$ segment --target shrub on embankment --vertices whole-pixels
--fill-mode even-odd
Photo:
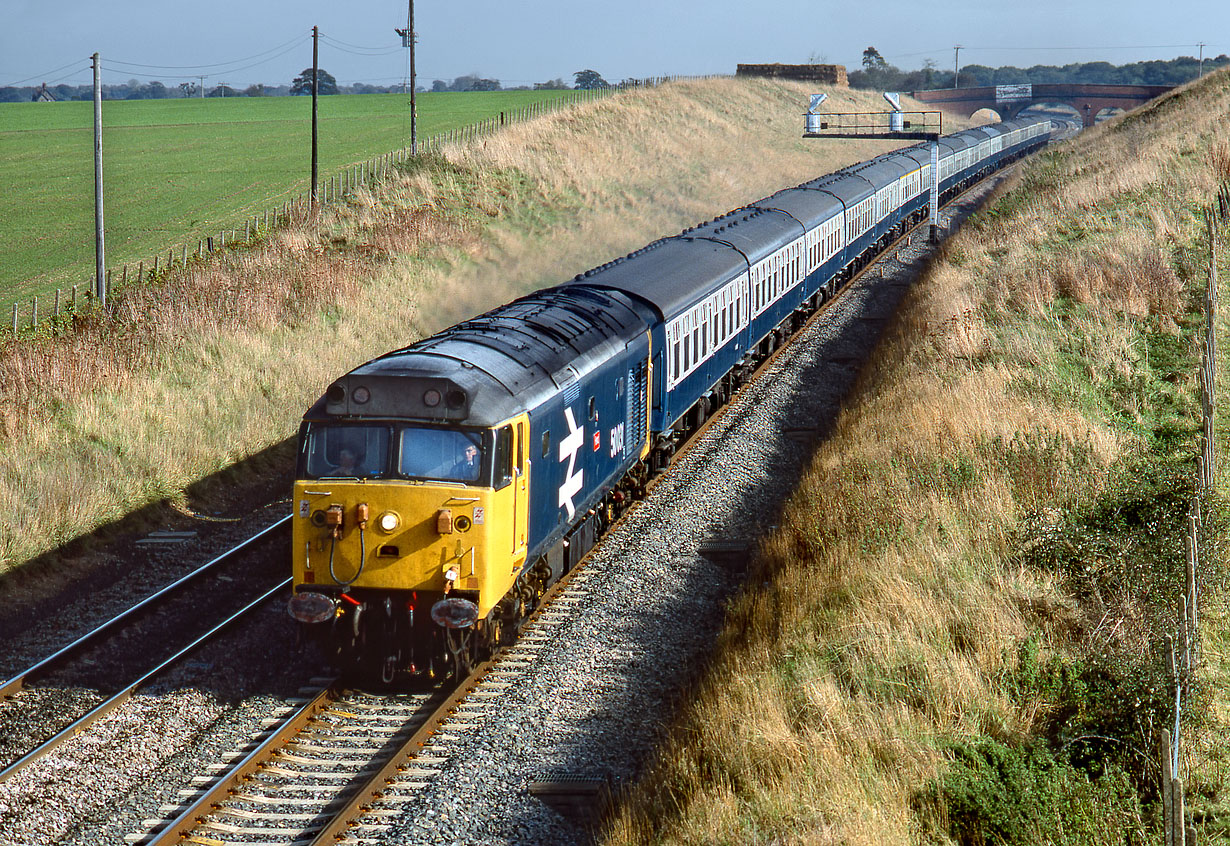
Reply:
[[[731,604],[716,656],[678,716],[659,754],[608,826],[604,843],[994,843],[1137,844],[1159,839],[1157,733],[1173,719],[1162,641],[1173,628],[1183,584],[1183,539],[1199,432],[1196,338],[1204,280],[1202,206],[1213,196],[1230,107],[1230,74],[1222,72],[1136,113],[1100,126],[1026,163],[945,247],[913,291],[755,561],[744,593]],[[1205,682],[1185,712],[1189,804],[1205,838],[1225,827],[1225,675],[1220,659],[1226,631],[1221,572],[1204,572]],[[1205,514],[1217,538],[1224,514]]]
[[[682,227],[889,148],[884,142],[825,144],[801,140],[801,113],[810,89],[798,83],[713,79],[633,92],[520,124],[467,148],[458,147],[402,171],[378,189],[313,221],[304,220],[148,288],[124,290],[107,320],[88,319],[50,334],[0,344],[0,572],[150,503],[176,499],[193,482],[293,435],[302,412],[334,377],[367,359],[546,284],[553,284]],[[831,108],[867,112],[875,99],[872,94],[833,91]]]

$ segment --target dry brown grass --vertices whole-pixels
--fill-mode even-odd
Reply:
[[[292,435],[300,415],[331,379],[363,361],[542,285],[553,284],[686,225],[887,148],[885,144],[809,143],[798,138],[807,85],[717,79],[636,92],[516,126],[469,149],[448,150],[445,160],[400,177],[315,221],[300,221],[250,249],[235,251],[147,289],[124,292],[110,321],[84,320],[70,332],[7,344],[0,351],[0,572],[151,502],[177,498],[186,485]],[[839,92],[833,105],[866,109],[874,95]]]
[[[1057,526],[1071,508],[1098,495],[1111,468],[1143,446],[1135,422],[1146,415],[1142,333],[1174,327],[1197,271],[1188,258],[1201,236],[1197,211],[1217,182],[1223,117],[1230,108],[1230,74],[1223,72],[1149,110],[1110,121],[1026,168],[968,228],[950,240],[941,259],[912,292],[888,340],[871,364],[758,558],[746,593],[732,606],[716,657],[666,743],[606,832],[604,843],[948,843],[943,808],[920,801],[920,788],[951,766],[944,750],[953,742],[985,737],[1011,743],[1031,737],[1052,717],[1056,702],[1010,694],[1019,648],[1036,639],[1045,654],[1142,655],[1152,648],[1146,610],[1132,585],[1082,603],[1059,574],[1023,565],[1019,545],[1026,526]],[[1051,827],[1025,842],[1121,842],[1145,823],[1096,788],[1080,802],[1092,827],[1080,836]]]

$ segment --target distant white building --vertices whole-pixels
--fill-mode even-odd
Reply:
[[[34,102],[56,102],[56,98],[48,89],[46,83],[43,83],[42,87],[33,95],[32,100]]]

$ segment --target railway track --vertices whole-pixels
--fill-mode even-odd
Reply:
[[[37,683],[72,673],[84,656],[97,655],[110,648],[125,653],[148,650],[147,638],[131,636],[142,625],[156,624],[159,614],[174,614],[189,589],[200,587],[211,577],[225,575],[226,568],[241,560],[264,543],[284,542],[289,530],[289,517],[281,519],[147,597],[48,656],[0,683],[0,710],[19,709],[21,723],[28,726],[58,723],[52,734],[37,741],[23,753],[0,761],[0,782],[4,782],[69,739],[83,733],[130,698],[133,694],[287,590],[291,580],[284,578],[262,588],[239,609],[229,608],[211,624],[201,621],[195,627],[178,618],[167,624],[183,636],[177,643],[167,644],[169,652],[111,685],[110,691],[65,724],[63,716],[50,719],[41,714],[40,702],[33,701]],[[84,658],[93,668],[90,675],[99,675],[98,665],[109,659]]]
[[[319,680],[320,686],[255,740],[251,752],[215,766],[216,774],[202,777],[200,788],[184,790],[185,804],[164,806],[165,818],[145,820],[146,831],[130,834],[127,842],[147,846],[178,844],[301,846],[341,843],[376,843],[389,826],[384,819],[398,814],[439,773],[451,741],[472,728],[469,717],[498,705],[499,695],[514,685],[535,652],[543,648],[565,610],[557,609],[586,597],[584,561],[550,589],[516,643],[499,651],[492,659],[477,666],[466,679],[422,693],[373,694],[339,687],[336,680]]]

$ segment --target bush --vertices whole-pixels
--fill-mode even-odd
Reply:
[[[918,795],[916,805],[933,810],[923,817],[939,821],[946,834],[964,846],[982,846],[986,844],[1069,844],[1083,846],[1094,844],[1144,844],[1145,832],[1139,801],[1126,773],[1114,767],[1094,778],[1054,756],[1043,744],[1035,742],[1014,748],[990,739],[951,747],[952,766],[946,775],[926,786]],[[942,833],[933,829],[927,833],[934,838]]]

